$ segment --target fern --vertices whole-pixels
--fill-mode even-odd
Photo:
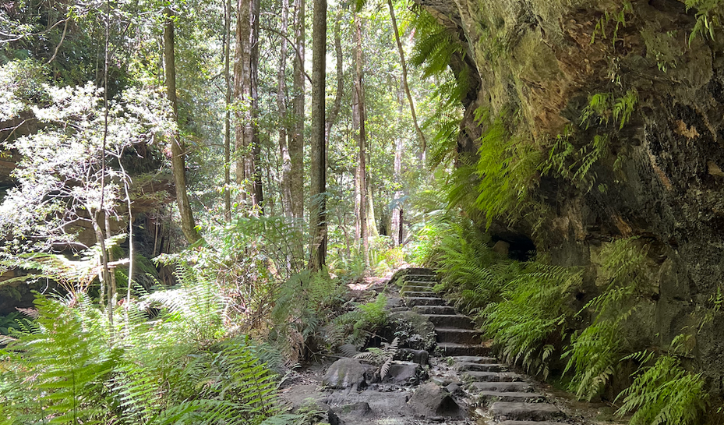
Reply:
[[[395,356],[398,350],[399,338],[395,337],[392,342],[388,344],[384,343],[383,344],[382,348],[369,348],[367,352],[359,353],[354,356],[356,358],[372,364],[378,367],[378,372],[380,376],[380,379],[384,379],[389,371]]]
[[[689,425],[699,424],[707,406],[708,395],[704,389],[704,380],[701,374],[692,374],[683,369],[679,359],[673,356],[667,355],[659,358],[653,366],[641,368],[637,373],[633,384],[621,393],[617,398],[623,398],[623,404],[616,414],[622,416],[634,412],[629,422],[632,425],[661,425],[666,424]]]
[[[689,38],[689,44],[691,44],[698,34],[705,38],[708,37],[713,41],[715,35],[714,30],[721,25],[721,0],[685,0],[687,10],[696,9],[696,22]]]
[[[519,137],[514,137],[506,127],[504,116],[502,115],[493,121],[480,140],[481,146],[478,152],[477,172],[480,178],[480,182],[478,186],[478,194],[475,205],[483,211],[486,217],[486,223],[489,228],[494,218],[503,217],[513,220],[528,197],[529,190],[536,182],[537,172],[542,159],[539,151],[527,143]]]
[[[602,262],[600,270],[603,278],[607,279],[608,286],[597,296],[587,303],[579,313],[589,310],[597,313],[593,323],[579,334],[572,337],[570,348],[564,353],[564,357],[570,357],[564,373],[575,369],[571,387],[580,399],[590,400],[602,392],[621,360],[624,344],[620,337],[622,327],[635,311],[644,282],[643,269],[645,265],[647,249],[636,245],[636,238],[617,240],[605,246],[601,253]]]

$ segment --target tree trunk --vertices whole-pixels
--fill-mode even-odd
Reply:
[[[379,234],[374,208],[374,201],[373,192],[371,189],[369,176],[366,177],[367,188],[366,192],[367,198],[367,214],[366,214],[368,223],[367,224],[368,236],[376,237],[380,235]]]
[[[286,61],[288,52],[287,38],[280,36],[280,60],[277,78],[278,82],[277,95],[277,104],[280,122],[278,131],[280,155],[282,162],[281,196],[284,215],[289,218],[293,217],[292,202],[291,177],[291,161],[287,139],[288,135],[287,128],[288,124],[287,109]],[[288,27],[288,18],[289,0],[281,0],[282,5],[281,16],[281,22],[280,33],[286,34]]]
[[[340,6],[337,12],[336,17],[334,31],[334,38],[336,59],[337,88],[333,106],[328,117],[325,128],[325,138],[328,149],[329,143],[329,139],[331,130],[336,121],[340,111],[344,87],[344,79],[343,56],[341,41],[341,31],[342,7]]]
[[[425,152],[427,143],[424,135],[418,124],[414,103],[411,94],[408,83],[408,75],[404,52],[399,36],[399,32],[395,16],[392,0],[387,0],[390,12],[390,15],[393,27],[394,34],[400,57],[403,76],[403,84],[409,103],[414,126],[419,139],[422,145],[422,151]]]
[[[258,114],[258,95],[257,88],[258,66],[258,19],[259,9],[258,0],[239,0],[237,9],[236,50],[234,72],[234,93],[237,119],[236,130],[236,183],[243,188],[241,199],[246,200],[247,191],[251,197],[251,206],[258,207],[263,199],[261,188],[260,174],[256,163],[259,157],[258,130],[255,119]]]
[[[224,189],[225,219],[228,223],[231,219],[231,181],[230,177],[231,159],[231,111],[232,91],[230,71],[231,22],[232,16],[232,7],[231,0],[226,0],[225,5],[225,35],[224,58],[224,74],[226,87],[225,100],[225,104],[226,108],[224,126]]]
[[[293,98],[292,102],[293,116],[293,128],[292,135],[289,141],[290,171],[290,185],[293,216],[298,219],[304,218],[304,202],[303,160],[304,138],[305,96],[304,62],[305,52],[305,0],[294,0],[295,14],[294,19],[296,52],[293,68]]]
[[[253,175],[252,184],[252,189],[253,197],[252,202],[253,206],[259,208],[260,212],[263,216],[264,210],[263,204],[264,200],[262,183],[261,154],[261,150],[258,121],[259,113],[258,78],[259,53],[260,11],[260,0],[251,0],[251,36],[250,43],[251,47],[250,66],[251,76],[250,80],[251,84],[251,124],[252,128],[251,139],[251,147],[252,149],[250,161],[248,165],[249,169]]]
[[[361,21],[358,15],[355,11],[354,18],[356,39],[355,60],[355,68],[356,72],[354,85],[353,102],[353,126],[356,130],[355,135],[357,139],[359,150],[359,158],[357,175],[359,195],[359,211],[360,233],[362,241],[364,261],[366,266],[369,267],[369,239],[367,213],[368,209],[367,204],[366,157],[366,141],[364,96],[363,77],[362,34]]]
[[[312,271],[320,271],[326,262],[327,225],[326,220],[326,190],[325,115],[326,45],[326,26],[327,4],[326,0],[314,0],[313,21],[313,37],[312,102],[311,166],[310,222],[311,244],[311,252],[309,266]]]
[[[393,201],[394,207],[392,212],[391,225],[391,233],[393,240],[394,246],[398,246],[402,244],[403,212],[401,198],[405,195],[401,190],[402,186],[402,165],[403,141],[403,137],[397,137],[395,143],[395,149],[394,170],[393,179],[397,188],[394,194]],[[401,116],[403,105],[402,94],[398,89],[398,95],[399,113]]]
[[[181,226],[185,237],[189,243],[194,243],[201,239],[197,231],[191,208],[189,202],[186,188],[185,165],[185,152],[178,135],[174,134],[171,141],[172,166],[178,207],[181,218]],[[176,92],[174,30],[173,12],[167,7],[164,11],[165,20],[164,31],[164,53],[165,71],[167,95],[172,106],[174,119],[178,121],[178,113]]]

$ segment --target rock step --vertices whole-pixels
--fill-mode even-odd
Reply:
[[[457,356],[452,358],[455,363],[474,363],[487,364],[496,363],[497,359],[494,357],[469,356],[468,356]]]
[[[454,314],[449,315],[431,314],[423,314],[423,317],[427,318],[435,327],[448,328],[472,329],[476,328],[474,322],[466,316]]]
[[[450,306],[423,306],[419,305],[413,307],[413,311],[419,314],[438,315],[455,315],[455,309]]]
[[[476,394],[476,396],[480,402],[487,404],[498,401],[503,402],[518,402],[539,403],[545,401],[545,397],[541,394],[529,392],[511,392],[489,391],[483,391]]]
[[[407,277],[402,279],[402,285],[411,285],[413,284],[418,285],[433,285],[438,283],[437,279],[433,277],[419,277],[411,278]]]
[[[408,298],[413,297],[418,298],[416,297],[420,297],[441,298],[435,293],[430,291],[409,291],[411,292],[406,292],[404,293],[404,297]]]
[[[418,306],[445,306],[445,301],[438,297],[409,297],[405,299],[406,304],[413,307]]]
[[[476,344],[462,344],[446,342],[437,343],[437,347],[443,356],[482,356],[489,355],[491,351],[491,348]]]
[[[507,371],[507,367],[504,365],[496,363],[485,363],[463,362],[458,362],[454,365],[454,369],[459,372],[503,372]]]
[[[469,386],[472,390],[476,390],[479,392],[486,392],[490,391],[501,392],[533,392],[533,387],[529,383],[523,382],[472,382]]]
[[[495,419],[500,420],[535,421],[542,421],[566,417],[557,407],[552,404],[546,403],[533,403],[511,402],[495,402],[490,406],[490,411]]]
[[[406,275],[435,275],[434,271],[432,269],[424,268],[410,267],[412,268],[407,268],[405,269],[406,273]]]
[[[436,327],[435,331],[437,335],[437,341],[442,343],[446,342],[464,344],[480,344],[482,340],[482,334],[480,331],[467,329],[453,328],[448,328]]]
[[[465,381],[472,382],[522,382],[525,380],[525,376],[511,372],[463,372],[462,377]]]
[[[400,289],[400,293],[403,294],[411,292],[428,292],[431,290],[431,286],[404,286]]]
[[[566,425],[562,422],[540,421],[505,421],[498,423],[498,425]]]

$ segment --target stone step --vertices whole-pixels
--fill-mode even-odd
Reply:
[[[472,363],[489,364],[496,363],[497,359],[494,357],[469,356],[468,356],[457,356],[452,358],[455,363]]]
[[[473,372],[503,372],[507,371],[507,366],[497,363],[485,363],[463,362],[458,362],[454,365],[454,369],[459,372],[464,372],[468,371]]]
[[[430,286],[403,286],[400,290],[400,294],[405,294],[411,292],[428,292],[432,289],[431,288]]]
[[[435,275],[434,271],[432,269],[424,268],[406,268],[405,270],[407,276],[412,275]]]
[[[480,392],[494,391],[497,392],[533,392],[533,387],[529,383],[523,382],[473,382],[468,386],[473,390]]]
[[[435,330],[438,342],[450,342],[462,344],[479,344],[482,340],[482,334],[480,331],[467,329],[453,328],[448,328],[436,327]]]
[[[483,391],[476,394],[477,400],[485,405],[496,402],[518,402],[522,403],[526,402],[531,403],[540,403],[545,401],[545,396],[537,393],[527,392],[511,392],[489,391]]]
[[[438,297],[409,297],[404,300],[408,306],[445,306],[445,301]]]
[[[511,402],[495,402],[490,406],[490,411],[496,420],[538,421],[543,421],[566,417],[555,405],[547,403],[533,403]]]
[[[471,382],[522,382],[525,380],[525,376],[511,372],[480,372],[471,371],[467,372],[464,372],[461,377],[466,381]]]
[[[499,422],[498,425],[566,425],[566,423],[562,422],[540,421],[502,421],[504,422]]]
[[[491,348],[476,344],[461,344],[457,343],[444,342],[436,344],[443,357],[444,356],[482,356],[489,355],[491,351]]]
[[[413,297],[418,298],[416,297],[420,297],[441,298],[435,293],[430,291],[409,291],[411,292],[406,292],[404,293],[404,297],[408,298]]]
[[[427,318],[434,326],[444,328],[474,329],[475,325],[473,321],[469,318],[467,316],[455,314],[447,315],[438,315],[424,314],[423,316]]]
[[[419,314],[436,315],[451,315],[455,314],[455,309],[450,306],[426,306],[418,305],[413,307],[413,311]]]
[[[436,277],[431,277],[417,276],[409,277],[410,276],[402,278],[403,285],[419,284],[426,285],[433,285],[439,282]]]

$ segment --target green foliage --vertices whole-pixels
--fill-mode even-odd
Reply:
[[[274,325],[270,336],[272,340],[282,348],[287,358],[293,363],[305,356],[305,348],[309,338],[316,335],[319,331],[331,318],[332,311],[341,304],[343,292],[346,288],[330,277],[326,270],[316,273],[306,270],[293,276],[281,285],[276,296],[276,304],[272,312],[272,318]]]
[[[479,158],[476,171],[480,178],[475,206],[484,211],[488,228],[492,223],[493,219],[497,217],[504,217],[510,220],[514,220],[523,205],[528,199],[528,191],[536,182],[537,173],[541,160],[540,152],[524,140],[519,135],[515,135],[509,130],[505,118],[502,114],[493,121],[480,139],[481,146],[478,151]]]
[[[447,70],[453,56],[463,52],[463,46],[455,33],[441,25],[435,17],[423,9],[419,9],[419,13],[415,15],[412,27],[414,29],[415,39],[414,51],[410,59],[411,65],[422,67],[424,77],[428,77],[440,74]]]
[[[4,316],[0,316],[0,335],[11,335],[15,331],[20,331],[29,327],[32,323],[30,319],[27,315],[21,312],[12,312]]]
[[[607,39],[607,31],[611,25],[609,25],[612,21],[614,24],[611,39],[612,46],[615,48],[615,44],[618,40],[618,32],[621,27],[626,27],[627,23],[626,18],[626,14],[630,14],[633,13],[633,7],[630,1],[624,1],[621,8],[617,11],[605,11],[603,16],[597,22],[591,37],[591,44],[594,44],[596,37],[599,33],[603,39]]]
[[[105,423],[170,424],[175,423],[236,424],[247,425],[256,424],[277,413],[275,396],[276,384],[266,366],[259,362],[256,348],[245,338],[209,341],[197,335],[203,323],[214,326],[207,312],[215,310],[209,297],[197,297],[201,292],[181,287],[163,296],[155,294],[146,302],[165,307],[152,322],[146,318],[145,304],[132,304],[126,323],[111,327],[103,310],[96,307],[83,295],[73,299],[74,307],[64,302],[38,297],[36,303],[38,314],[36,329],[28,330],[2,352],[0,387],[1,423],[14,424],[41,422],[62,424]]]
[[[45,423],[74,424],[98,422],[104,415],[104,384],[119,361],[119,351],[107,348],[103,335],[92,329],[85,329],[85,324],[75,312],[67,308],[60,302],[38,297],[36,304],[38,310],[37,325],[40,332],[28,334],[10,344],[4,362],[10,369],[3,376],[0,386],[0,404],[6,407],[1,419],[8,424],[41,421]],[[99,314],[96,319],[103,317]]]
[[[355,309],[339,316],[335,318],[332,322],[334,328],[330,338],[332,343],[336,345],[344,343],[353,343],[357,344],[361,343],[364,338],[380,330],[387,324],[388,318],[388,313],[385,309],[387,298],[386,294],[380,293],[375,300],[367,303],[358,305]]]
[[[602,392],[620,362],[625,345],[621,338],[621,329],[634,312],[642,292],[645,279],[644,271],[647,249],[636,244],[636,238],[617,240],[605,246],[601,253],[601,264],[600,271],[607,284],[604,290],[585,305],[579,314],[586,310],[590,310],[596,313],[593,323],[580,333],[572,335],[570,348],[564,353],[564,357],[570,356],[565,372],[574,369],[575,373],[571,382],[571,387],[580,399],[590,400]]]
[[[714,41],[714,30],[721,25],[722,16],[722,12],[721,8],[722,0],[685,0],[687,10],[696,9],[696,22],[689,38],[690,45],[698,34],[705,38],[708,37]]]
[[[382,380],[385,378],[392,364],[394,358],[398,350],[399,338],[395,337],[391,343],[382,343],[382,348],[376,348],[374,347],[368,348],[368,351],[355,355],[354,357],[363,361],[370,363],[378,368],[377,372]]]
[[[472,222],[463,219],[460,223],[451,223],[438,244],[436,253],[431,259],[439,267],[438,271],[442,276],[440,284],[436,285],[435,290],[446,292],[455,302],[455,307],[469,314],[477,314],[490,302],[499,301],[502,292],[512,277],[518,273],[520,267],[519,263],[504,260],[485,243],[486,238],[474,226]]]
[[[485,320],[484,329],[487,335],[492,338],[504,360],[512,364],[521,364],[529,373],[541,374],[545,377],[549,372],[549,364],[555,349],[555,343],[562,339],[561,332],[565,330],[564,325],[572,314],[567,306],[567,297],[572,288],[580,284],[583,271],[569,268],[549,266],[533,262],[508,284],[502,295],[502,301],[488,304],[482,314]]]
[[[639,361],[644,364],[635,374],[635,379],[632,385],[621,393],[617,398],[623,398],[623,404],[617,412],[619,417],[634,412],[629,422],[632,425],[658,425],[671,424],[690,425],[699,424],[708,404],[708,395],[705,390],[705,384],[702,374],[693,374],[685,370],[682,366],[680,357],[676,353],[683,337],[681,334],[674,340],[670,354],[659,357],[653,366],[646,366],[652,359],[652,353],[643,352],[637,353],[626,358]]]

